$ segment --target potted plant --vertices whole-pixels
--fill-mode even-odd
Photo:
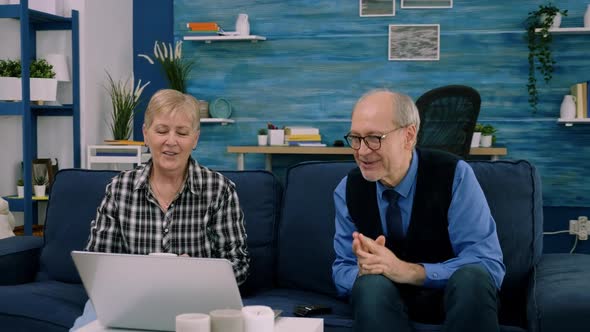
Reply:
[[[567,16],[567,10],[561,10],[550,3],[546,5],[540,5],[538,10],[529,12],[526,22],[527,37],[529,53],[528,57],[529,73],[527,88],[529,95],[529,103],[535,113],[537,109],[538,97],[536,71],[538,70],[543,77],[545,84],[549,83],[552,78],[553,66],[556,62],[553,58],[550,47],[552,42],[552,35],[549,30],[554,25],[554,20],[561,22],[561,16]],[[538,33],[535,29],[540,29]]]
[[[284,129],[280,129],[276,126],[269,122],[268,124],[267,122],[267,127],[269,135],[269,145],[284,145]]]
[[[258,145],[261,146],[266,146],[268,143],[268,132],[266,128],[262,128],[258,130]]]
[[[497,131],[492,125],[486,124],[488,125],[483,125],[481,129],[481,140],[480,145],[483,147],[491,147],[493,142],[494,142],[495,135],[494,135]]]
[[[36,59],[31,62],[30,69],[30,100],[39,102],[46,101],[55,101],[57,96],[57,82],[52,65],[43,59]],[[22,100],[22,85],[21,81],[22,67],[20,60],[0,60],[0,100]]]
[[[128,79],[124,82],[114,80],[107,71],[108,86],[107,89],[111,99],[112,108],[110,128],[114,140],[128,140],[131,136],[133,125],[133,118],[140,100],[141,95],[144,89],[150,82],[146,82],[143,86],[140,79],[135,88],[132,82]]]
[[[170,88],[181,92],[186,93],[187,80],[195,62],[182,58],[182,41],[177,41],[173,50],[172,44],[163,42],[155,41],[154,48],[154,58],[159,62],[164,73],[170,85]],[[144,54],[140,54],[138,56],[147,59],[150,64],[154,64],[155,63],[150,56]]]
[[[17,181],[17,197],[24,197],[24,182],[22,178],[19,178]]]
[[[41,175],[39,176],[35,176],[33,180],[34,186],[34,192],[36,197],[44,197],[45,195],[46,187],[47,183],[47,179],[45,175]]]
[[[483,128],[483,125],[479,123],[478,122],[475,126],[471,142],[471,147],[479,147],[480,145],[481,136]]]

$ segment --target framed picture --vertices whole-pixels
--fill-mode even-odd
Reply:
[[[401,0],[401,8],[406,9],[430,9],[449,8],[453,8],[453,0]]]
[[[439,60],[440,50],[440,24],[427,24],[407,25],[403,24],[397,25],[389,25],[388,56],[390,61],[428,61]]]
[[[395,0],[359,0],[359,15],[362,17],[390,16],[395,16]]]

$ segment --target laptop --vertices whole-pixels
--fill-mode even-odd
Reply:
[[[175,316],[184,313],[206,313],[218,309],[241,309],[243,305],[231,264],[227,259],[136,255],[72,251],[72,257],[87,292],[94,306],[98,321],[105,327],[175,331]]]

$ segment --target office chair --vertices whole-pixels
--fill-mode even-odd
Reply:
[[[471,140],[480,109],[481,103],[481,99],[479,93],[471,87],[459,85],[449,85],[430,90],[418,98],[416,105],[419,111],[421,123],[417,144],[418,147],[432,148],[447,151],[455,154],[463,158],[469,155]]]

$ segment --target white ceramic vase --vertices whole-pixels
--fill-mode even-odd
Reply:
[[[588,4],[587,7],[586,11],[584,15],[584,27],[589,28],[590,28],[590,4]]]
[[[24,186],[17,186],[17,197],[24,197]]]
[[[34,185],[34,196],[39,197],[43,197],[45,196],[46,186],[47,185]]]
[[[559,28],[561,23],[562,19],[561,13],[557,12],[559,13],[556,13],[550,26],[550,28]],[[539,18],[541,25],[545,21],[547,16],[545,14],[541,14]]]
[[[483,147],[491,147],[492,145],[492,135],[482,135],[481,137],[480,146]]]
[[[479,147],[480,143],[481,136],[481,132],[474,132],[472,138],[470,147]]]
[[[242,13],[238,15],[236,22],[236,31],[238,35],[245,36],[250,35],[250,28],[247,14]]]
[[[258,135],[258,145],[261,146],[266,146],[268,142],[268,135]]]
[[[576,100],[574,96],[572,95],[565,95],[561,104],[560,111],[560,118],[563,119],[574,119],[576,114],[576,106],[575,102]]]
[[[284,145],[284,130],[282,129],[270,129],[272,130],[268,130],[269,134],[269,145]]]

